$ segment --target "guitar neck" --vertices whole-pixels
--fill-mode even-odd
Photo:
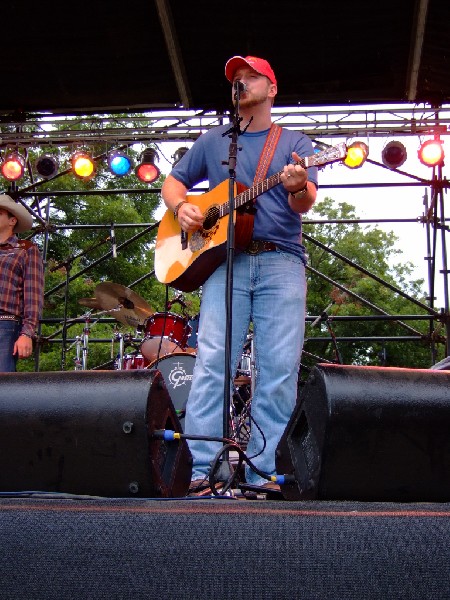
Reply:
[[[238,209],[253,200],[258,196],[281,183],[280,175],[284,172],[280,171],[270,177],[261,181],[237,195],[234,199],[234,209]],[[229,212],[229,203],[225,203],[220,206],[220,217],[226,216]]]
[[[280,177],[283,171],[279,171],[270,177],[259,182],[237,195],[234,200],[234,208],[235,210],[247,204],[259,196],[281,183]],[[220,217],[223,217],[229,213],[229,204],[227,202],[219,206]]]
[[[239,193],[234,199],[234,209],[240,208],[254,199],[258,196],[281,183],[281,177],[283,169],[268,178],[258,182],[251,187]],[[347,149],[345,143],[341,143],[334,147],[331,147],[324,151],[318,154],[307,157],[301,157],[297,164],[305,169],[311,166],[317,166],[332,163],[345,157]],[[219,206],[220,217],[226,216],[229,212],[229,202]]]

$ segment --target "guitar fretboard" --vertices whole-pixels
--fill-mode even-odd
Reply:
[[[281,176],[284,171],[280,171],[275,174],[255,184],[251,187],[240,193],[234,198],[234,209],[240,208],[271,188],[281,183]],[[327,150],[323,151],[318,154],[307,157],[303,157],[296,163],[305,169],[311,166],[328,164],[337,160],[344,158],[347,151],[346,143],[341,143],[336,146],[328,148]],[[219,205],[219,214],[221,218],[229,213],[229,202]]]
[[[234,200],[234,210],[241,207],[253,200],[258,196],[281,183],[281,179],[280,178],[284,171],[280,171],[270,177],[259,182],[237,195]],[[229,203],[224,203],[219,207],[220,217],[222,217],[229,213]],[[305,159],[302,159],[296,163],[302,166],[302,168],[306,168],[306,164]]]

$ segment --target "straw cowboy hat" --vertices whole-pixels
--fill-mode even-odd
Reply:
[[[6,195],[0,195],[0,208],[4,209],[16,217],[17,222],[14,228],[14,233],[21,233],[28,230],[32,228],[32,224],[33,220],[31,215],[23,205],[14,201],[10,196]]]

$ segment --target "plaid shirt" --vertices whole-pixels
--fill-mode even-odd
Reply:
[[[43,307],[44,275],[43,261],[38,247],[30,242],[20,240],[14,235],[0,245],[0,313],[4,313],[14,315],[20,318],[22,322],[21,333],[33,337],[35,333]]]

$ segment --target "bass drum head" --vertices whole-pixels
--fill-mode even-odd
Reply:
[[[184,421],[187,401],[191,387],[193,371],[196,359],[196,355],[183,352],[178,352],[163,357],[154,361],[146,368],[151,369],[156,369],[160,371],[165,383],[166,387],[179,420],[183,431],[184,431]]]

